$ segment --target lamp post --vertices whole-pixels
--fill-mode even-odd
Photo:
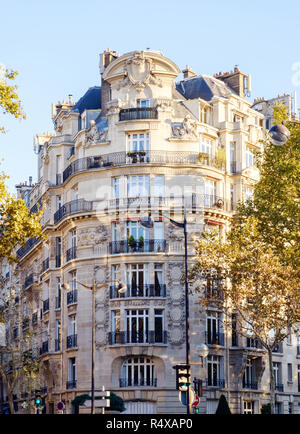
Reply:
[[[106,282],[98,286],[97,287],[94,279],[92,286],[88,285],[76,280],[76,282],[83,286],[83,287],[92,291],[92,338],[91,336],[92,341],[92,345],[91,378],[91,414],[95,414],[95,356],[95,291],[104,287],[109,283],[116,282],[118,283],[118,292],[121,293],[126,290],[126,285],[117,280],[106,281]],[[70,285],[67,283],[63,283],[61,286],[67,290],[70,290]]]
[[[174,225],[183,229],[184,233],[184,242],[185,258],[184,262],[185,266],[185,305],[186,309],[185,322],[186,346],[186,365],[190,365],[190,343],[189,312],[189,308],[188,285],[188,279],[187,275],[188,269],[187,257],[188,259],[187,248],[187,232],[186,211],[184,207],[184,217],[183,222],[178,222],[166,216],[165,217]],[[149,217],[145,219],[141,218],[140,221],[141,225],[148,228],[153,227],[153,220]],[[190,399],[189,395],[190,389],[190,384],[188,383],[186,395],[187,414],[190,415]]]

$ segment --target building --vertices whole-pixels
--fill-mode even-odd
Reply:
[[[250,89],[250,77],[235,67],[233,71],[212,76],[197,75],[187,66],[180,81],[175,81],[181,71],[172,61],[156,50],[134,51],[122,55],[108,49],[100,57],[101,86],[92,87],[75,103],[70,98],[53,106],[54,134],[37,134],[34,145],[38,161],[38,182],[30,187],[30,208],[34,213],[40,204],[46,205],[42,221],[47,240],[32,239],[16,251],[19,259],[18,271],[12,276],[21,318],[31,320],[25,324],[33,331],[43,373],[41,388],[46,413],[55,413],[57,402],[64,400],[66,413],[72,413],[72,400],[78,395],[91,392],[91,363],[92,295],[79,282],[89,285],[108,282],[107,287],[97,290],[95,308],[96,328],[95,388],[100,391],[103,386],[124,399],[127,413],[186,413],[176,391],[174,365],[185,362],[184,291],[181,279],[184,254],[183,230],[171,224],[168,218],[181,222],[185,211],[189,227],[188,236],[189,261],[193,254],[193,242],[199,231],[217,228],[222,238],[229,226],[237,201],[250,198],[259,175],[254,160],[255,151],[260,149],[259,139],[263,137],[264,115],[253,109],[246,98]],[[239,413],[259,412],[262,404],[267,401],[264,353],[253,338],[247,340],[237,335],[234,329],[221,329],[222,312],[212,307],[202,314],[190,298],[191,362],[200,362],[195,347],[204,341],[210,349],[204,366],[192,365],[192,377],[204,380],[200,413],[214,413],[221,393],[227,396],[232,412]],[[284,344],[285,354],[279,348],[275,366],[278,382],[278,411],[296,410],[300,404],[295,368],[296,364],[294,335],[293,342]],[[154,220],[153,228],[146,228],[141,217],[150,217]],[[126,283],[127,291],[119,294],[116,279]],[[28,393],[20,387],[17,399]],[[13,326],[23,333],[20,321]],[[63,283],[71,286],[69,291],[64,290]]]

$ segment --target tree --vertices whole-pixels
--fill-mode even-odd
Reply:
[[[6,323],[7,336],[6,341],[6,346],[0,348],[0,376],[7,392],[8,403],[11,415],[15,412],[14,401],[14,395],[21,392],[30,399],[32,390],[40,387],[40,365],[38,348],[36,346],[34,335],[29,326],[30,321],[28,315],[23,316],[19,304],[15,302],[14,289],[10,294],[6,294],[0,300],[1,316],[0,321]]]
[[[255,338],[266,351],[268,358],[270,385],[271,409],[274,414],[275,402],[275,384],[273,368],[273,350],[293,331],[297,331],[300,320],[300,308],[299,271],[290,265],[282,263],[279,256],[261,239],[257,222],[254,217],[249,217],[246,223],[242,226],[234,226],[228,234],[226,241],[221,244],[217,233],[204,232],[196,245],[196,260],[190,271],[189,278],[196,284],[195,292],[199,294],[201,305],[205,307],[213,302],[224,311],[224,324],[229,324],[231,320],[231,312],[237,313],[237,330],[242,336]],[[207,282],[217,282],[219,292],[208,297],[203,288],[207,286]]]
[[[44,238],[41,227],[40,220],[43,211],[42,209],[37,213],[31,213],[23,200],[12,196],[8,191],[5,182],[8,176],[2,173],[0,176],[0,258],[7,258],[10,262],[17,261],[15,250],[16,244],[24,245],[27,239],[35,237]]]
[[[215,414],[222,415],[226,415],[231,414],[231,412],[227,402],[226,397],[222,394],[220,397],[217,409]]]
[[[11,81],[15,80],[18,73],[18,71],[6,69],[0,66],[0,106],[3,110],[3,114],[11,114],[17,119],[25,119],[26,117],[22,107],[21,102],[16,92],[18,87],[16,85],[12,85]],[[0,132],[5,133],[6,131],[4,127],[0,125]]]
[[[279,104],[275,106],[273,115],[276,123],[284,122],[290,133],[290,138],[284,146],[274,146],[267,137],[264,141],[264,149],[262,153],[257,153],[257,163],[260,174],[259,182],[255,186],[253,200],[240,205],[237,217],[237,224],[242,226],[249,216],[254,216],[257,221],[257,226],[259,233],[262,238],[280,258],[283,263],[289,264],[299,269],[300,265],[300,144],[300,121],[288,121],[285,107]]]

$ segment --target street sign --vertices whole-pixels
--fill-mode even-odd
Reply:
[[[58,410],[62,410],[64,407],[64,403],[62,402],[58,402],[57,407]]]
[[[195,397],[195,398],[192,404],[192,407],[197,407],[199,405],[200,399],[196,394]]]
[[[179,400],[181,401],[182,405],[187,405],[187,392],[185,391],[181,391],[183,392],[179,392]],[[195,394],[192,388],[190,388],[189,391],[189,403],[190,403],[194,402],[195,398]]]

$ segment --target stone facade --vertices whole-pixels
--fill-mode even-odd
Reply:
[[[229,228],[236,202],[251,197],[253,186],[259,175],[254,162],[254,154],[260,147],[259,139],[263,137],[263,115],[254,110],[244,97],[245,89],[232,89],[222,78],[188,74],[181,82],[174,82],[180,72],[178,67],[159,52],[148,50],[131,52],[120,56],[114,52],[106,51],[101,58],[102,95],[100,87],[91,88],[76,104],[70,100],[53,106],[54,134],[36,135],[35,147],[38,158],[38,182],[31,188],[30,205],[33,209],[39,201],[47,205],[42,220],[47,240],[32,242],[17,251],[20,261],[15,286],[22,303],[36,320],[29,325],[35,335],[43,369],[42,388],[48,413],[56,412],[56,402],[65,401],[65,413],[71,413],[73,397],[91,391],[91,362],[92,294],[79,283],[90,285],[112,281],[96,292],[95,313],[96,322],[95,333],[96,339],[95,388],[101,390],[102,386],[122,397],[128,412],[186,413],[176,391],[174,365],[185,362],[185,302],[182,275],[184,255],[183,230],[171,224],[168,218],[181,222],[185,209],[188,225],[188,261],[192,261],[194,249],[193,241],[202,229],[218,228],[222,237]],[[225,393],[233,412],[239,413],[251,407],[257,413],[268,397],[263,351],[239,337],[234,343],[231,329],[220,331],[221,313],[212,306],[207,312],[200,312],[195,296],[190,296],[190,321],[191,355],[192,377],[203,379],[204,388],[199,409],[203,413],[214,412],[220,395]],[[291,401],[296,409],[300,402],[296,381],[288,384],[285,377],[286,363],[292,363],[295,377],[295,336],[292,345],[284,344],[284,353],[278,353],[278,361],[282,366],[283,391],[278,393],[277,399],[285,413]],[[210,353],[202,368],[194,348],[203,342],[208,343]],[[120,295],[114,285],[117,278],[127,284],[127,292]],[[154,222],[153,227],[148,229],[141,225],[140,217],[151,216]],[[235,85],[242,86],[244,74],[235,70]],[[208,322],[218,335],[217,341],[208,332]],[[61,287],[61,283],[69,283],[71,290],[67,291]]]

